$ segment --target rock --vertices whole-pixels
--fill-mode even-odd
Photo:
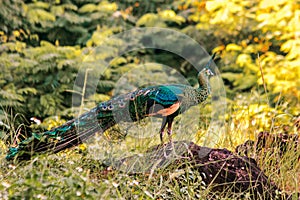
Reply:
[[[187,167],[201,175],[202,181],[205,185],[210,187],[211,193],[213,195],[217,193],[237,194],[238,193],[246,194],[252,199],[266,199],[287,198],[288,196],[281,193],[281,190],[272,182],[270,178],[266,176],[258,166],[255,160],[246,156],[240,156],[226,149],[216,149],[199,146],[192,142],[182,141],[177,141],[172,144],[170,143],[163,146],[159,145],[151,147],[143,156],[131,156],[120,160],[116,167],[121,170],[124,170],[132,174],[140,172],[153,174],[154,169],[163,168],[167,168],[179,170]]]

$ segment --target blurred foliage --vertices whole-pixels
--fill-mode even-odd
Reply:
[[[4,160],[7,144],[3,141],[15,143],[17,137],[21,140],[20,135],[26,135],[28,126],[33,130],[48,130],[89,109],[99,102],[108,100],[113,94],[121,93],[134,89],[136,78],[143,77],[143,83],[151,83],[152,77],[140,70],[145,63],[148,68],[145,72],[152,71],[157,78],[171,83],[174,72],[182,74],[191,85],[196,85],[195,69],[180,56],[158,49],[144,49],[141,43],[140,49],[119,55],[126,47],[130,46],[129,40],[107,39],[109,37],[135,27],[157,27],[168,28],[186,34],[201,44],[209,53],[218,52],[221,58],[217,64],[226,87],[228,107],[226,118],[226,133],[218,141],[219,147],[232,149],[246,140],[254,138],[260,130],[270,130],[276,133],[289,132],[297,132],[293,127],[293,117],[300,114],[300,0],[282,0],[278,1],[266,0],[239,1],[235,0],[126,0],[122,1],[98,0],[1,0],[0,8],[0,137],[5,137],[0,142],[0,157]],[[40,156],[24,164],[16,165],[1,162],[2,172],[0,176],[3,180],[0,186],[0,197],[4,199],[35,198],[39,199],[78,198],[104,199],[109,198],[165,198],[172,193],[179,199],[186,194],[169,178],[164,181],[160,175],[156,178],[133,177],[117,172],[113,174],[94,159],[89,159],[75,152],[64,152],[51,156]],[[299,190],[299,167],[294,170],[281,170],[280,173],[269,171],[272,180],[291,191]],[[197,137],[205,138],[206,130],[210,122],[210,109],[208,105],[203,108],[209,111],[200,116],[200,126]],[[194,131],[193,126],[199,126],[191,122],[181,129],[183,133]],[[192,44],[178,44],[175,38],[168,38],[177,48],[184,49]],[[129,35],[137,41],[149,38],[148,35]],[[189,192],[195,191],[190,181],[184,181]],[[111,149],[101,144],[101,151],[108,154]],[[204,190],[198,198],[207,198],[208,191]],[[175,70],[164,70],[163,65],[171,67]],[[163,39],[154,42],[164,45]],[[123,79],[127,80],[129,84],[124,84]],[[84,146],[77,151],[84,151]],[[145,149],[149,146],[143,145]]]
[[[299,1],[295,1],[285,0],[276,2],[268,0],[261,1],[210,1],[206,2],[198,1],[188,1],[183,4],[183,7],[192,7],[192,13],[188,19],[195,21],[197,29],[211,31],[218,39],[218,46],[212,51],[221,52],[221,58],[223,72],[222,75],[233,94],[239,91],[246,91],[258,85],[266,84],[268,90],[271,94],[273,104],[279,102],[283,99],[294,106],[299,105],[300,93],[300,45],[299,31],[300,31],[299,11],[300,6]],[[264,82],[262,78],[262,73],[264,76]]]
[[[15,124],[25,123],[29,124],[29,119],[33,116],[43,120],[55,116],[61,116],[65,119],[71,118],[74,113],[70,108],[74,105],[79,107],[79,112],[83,112],[87,108],[91,108],[97,102],[109,99],[113,92],[115,84],[123,74],[144,63],[155,62],[171,66],[185,76],[191,84],[195,84],[195,71],[192,66],[179,56],[162,50],[144,49],[130,52],[116,58],[117,53],[122,51],[119,45],[130,46],[126,40],[122,41],[111,38],[108,42],[107,37],[135,27],[157,27],[170,28],[188,35],[197,41],[206,49],[211,52],[218,52],[221,58],[218,64],[225,84],[228,98],[232,100],[238,101],[237,94],[242,93],[246,94],[254,90],[259,93],[263,104],[293,115],[299,114],[300,84],[300,43],[299,34],[300,20],[299,1],[284,0],[275,2],[269,0],[239,1],[228,0],[224,1],[213,0],[209,1],[191,0],[153,0],[149,1],[137,0],[128,0],[119,2],[104,0],[25,0],[0,1],[0,66],[2,70],[0,77],[0,122],[4,129],[9,129],[10,125],[7,120],[11,119],[10,115],[20,114],[25,117],[16,119]],[[86,78],[98,81],[100,76],[99,83],[86,82]],[[183,49],[185,44],[178,44],[174,39],[174,44]],[[253,105],[247,105],[249,109],[258,103],[253,101]],[[109,68],[105,68],[108,62],[112,60]],[[139,39],[144,39],[139,36],[131,35]],[[155,42],[164,44],[164,40]],[[262,121],[262,127],[268,128]],[[101,44],[101,49],[94,49]],[[153,69],[158,66],[152,65]]]

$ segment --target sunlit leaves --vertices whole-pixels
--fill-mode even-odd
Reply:
[[[189,0],[185,1],[181,0],[164,3],[160,0],[156,1],[130,1],[120,2],[89,0],[88,2],[80,1],[35,1],[26,4],[22,3],[24,12],[20,13],[21,8],[16,10],[16,16],[10,12],[12,7],[0,3],[5,9],[0,9],[0,15],[8,14],[8,19],[16,29],[10,29],[11,34],[7,34],[6,30],[0,31],[1,43],[0,50],[1,54],[0,65],[3,70],[0,81],[0,85],[7,92],[6,96],[12,95],[12,103],[21,102],[20,111],[27,103],[29,108],[28,115],[39,114],[43,117],[48,116],[47,112],[56,113],[64,110],[70,102],[72,84],[79,69],[86,68],[99,70],[92,77],[101,76],[105,79],[96,87],[101,96],[91,96],[90,92],[86,93],[86,99],[93,101],[102,99],[101,95],[110,96],[110,92],[119,76],[129,71],[142,62],[148,61],[139,58],[139,53],[132,56],[125,55],[112,61],[109,65],[113,68],[101,73],[111,59],[126,47],[127,41],[109,38],[115,34],[136,26],[174,28],[190,36],[203,44],[208,51],[219,52],[221,59],[219,63],[229,96],[233,97],[238,92],[248,92],[254,87],[264,94],[263,84],[266,84],[271,103],[275,103],[283,97],[290,97],[286,100],[294,105],[299,105],[300,48],[299,35],[299,6],[296,2],[286,0],[276,1],[249,1],[215,0],[207,1]],[[157,55],[153,53],[157,62],[163,62],[173,67],[178,65],[182,73],[190,73],[190,66],[186,65],[166,54]],[[28,30],[19,28],[14,23],[18,16],[24,16],[24,20],[29,23]],[[40,98],[48,93],[53,95],[54,101],[47,97]],[[11,82],[16,83],[15,91],[7,84]],[[163,45],[164,39],[156,38],[156,42]],[[260,66],[264,75],[264,81],[262,80]],[[51,102],[50,106],[46,108],[46,101]],[[19,99],[19,94],[23,94],[23,99]],[[42,102],[40,110],[36,108]],[[178,44],[174,41],[174,49]],[[141,54],[149,54],[144,50]],[[15,0],[16,4],[21,3]]]
[[[64,100],[70,101],[67,96],[63,97],[62,95],[66,89],[71,87],[77,67],[76,60],[78,60],[77,49],[73,47],[57,47],[47,42],[42,42],[40,47],[34,48],[23,48],[17,51],[20,54],[14,53],[1,53],[1,67],[4,73],[1,73],[0,78],[0,87],[2,88],[0,96],[0,101],[1,109],[11,108],[18,113],[25,113],[29,119],[32,116],[42,117],[57,114],[65,107],[62,105]],[[0,45],[0,47],[4,48],[7,44]],[[5,50],[9,52],[10,48]],[[14,48],[18,47],[16,44]]]
[[[160,12],[159,11],[159,16],[165,21],[176,22],[174,23],[180,24],[184,22],[185,22],[185,18],[184,18],[181,16],[176,15],[176,13],[172,10],[165,10]]]
[[[117,3],[111,3],[107,1],[102,1],[99,3],[95,0],[95,2],[91,1],[87,4],[64,3],[55,3],[51,4],[46,2],[36,1],[29,4],[25,4],[25,10],[26,20],[28,20],[30,24],[30,28],[32,33],[36,33],[39,37],[47,40],[54,43],[58,41],[62,45],[70,45],[79,44],[83,45],[89,38],[96,26],[104,22],[111,23],[108,18],[110,16],[118,9]]]
[[[137,24],[139,26],[145,26],[149,27],[156,26],[166,26],[162,23],[159,23],[159,18],[156,14],[152,13],[148,13],[144,15],[137,21],[136,25]],[[160,24],[162,25],[159,25]]]
[[[23,1],[19,0],[9,0],[11,1],[5,0],[7,1],[0,1],[0,17],[1,21],[0,26],[0,32],[6,33],[10,37],[13,30],[21,29],[25,29],[27,25],[23,20],[24,16],[25,16],[24,11],[24,5]]]
[[[25,49],[26,45],[26,44],[22,42],[17,41],[15,42],[11,42],[3,43],[5,44],[1,45],[0,52],[2,51],[6,51],[8,50],[12,52],[16,52],[15,51],[19,52],[24,49]]]
[[[97,9],[98,11],[110,13],[116,11],[118,9],[118,5],[115,3],[110,3],[107,1],[101,1],[98,5]]]
[[[82,13],[93,12],[97,10],[97,5],[93,4],[86,4],[82,6],[78,11],[80,13]]]
[[[299,86],[300,82],[299,76],[300,78],[299,62],[299,58],[294,61],[290,61],[285,57],[270,52],[264,55],[261,59],[262,64],[269,70],[265,70],[265,80],[267,85],[270,90],[276,93],[280,93],[280,94],[289,96],[289,100],[295,103],[299,103],[300,95],[300,90]],[[264,84],[260,78],[258,81],[259,84]],[[277,101],[279,98],[274,99]]]
[[[18,90],[18,93],[21,94],[33,94],[33,95],[37,94],[38,91],[34,88],[30,87],[24,87],[26,88],[22,88]]]
[[[255,4],[255,2],[245,1],[224,1],[214,0],[212,1],[207,1],[203,4],[206,6],[200,6],[200,10],[196,0],[192,5],[197,6],[198,9],[192,10],[193,12],[188,18],[198,23],[196,27],[199,29],[209,30],[214,29],[216,35],[220,36],[224,36],[228,34],[232,34],[236,35],[240,31],[248,29],[251,29],[251,27],[247,26],[243,20],[244,17],[247,16],[251,18],[253,14],[252,9],[247,12],[244,11]]]
[[[226,46],[226,51],[233,51],[231,50],[236,51],[241,51],[242,50],[242,46],[240,46],[232,43],[227,45]]]
[[[267,0],[266,0],[259,3],[256,20],[260,22],[259,28],[263,28],[263,26],[283,27],[283,28],[288,25],[288,20],[292,17],[294,16],[293,9],[294,6],[297,6],[291,1],[275,1],[271,3],[273,1]],[[271,11],[276,11],[274,12],[269,12]]]
[[[30,10],[28,13],[28,15],[30,22],[35,23],[40,23],[45,26],[48,24],[43,22],[46,21],[55,21],[55,16],[52,14],[44,10],[40,9],[36,9],[34,10]]]
[[[299,57],[300,59],[300,39],[291,39],[282,44],[281,48],[279,49],[282,51],[288,53],[287,55],[287,59],[291,60],[296,59],[300,60]]]
[[[123,42],[117,39],[113,38],[109,39],[108,38],[113,35],[115,31],[117,31],[115,32],[122,31],[117,27],[114,28],[102,27],[101,30],[99,26],[96,31],[94,31],[92,35],[88,41],[86,42],[86,46],[90,47],[93,46],[99,46],[105,44],[116,44],[114,43],[120,44],[120,42]]]
[[[236,60],[236,64],[237,64],[242,67],[247,66],[249,62],[250,64],[252,61],[251,56],[248,54],[242,54],[238,55],[238,56]]]
[[[173,10],[165,10],[158,13],[159,14],[152,13],[148,13],[144,15],[138,20],[136,24],[139,26],[154,27],[152,26],[161,27],[167,27],[167,23],[173,22],[179,25],[185,22],[185,18],[176,14]]]
[[[136,25],[137,24],[139,26],[143,26],[152,27],[154,26],[165,27],[164,23],[163,23],[159,21],[159,16],[158,18],[157,14],[152,13],[148,13],[144,15],[137,21]]]
[[[264,84],[261,77],[260,67],[262,68],[265,78],[265,83],[270,92],[276,96],[272,101],[277,102],[282,94],[282,96],[290,97],[288,101],[293,104],[299,104],[300,91],[299,86],[299,73],[300,47],[299,37],[300,25],[300,5],[293,1],[284,0],[280,1],[272,1],[268,0],[260,1],[221,1],[215,0],[213,1],[207,1],[204,9],[202,8],[200,12],[195,12],[189,16],[200,23],[196,27],[201,30],[202,29],[209,30],[214,29],[213,34],[222,39],[223,43],[213,50],[221,52],[222,61],[225,65],[224,69],[226,73],[223,77],[231,82],[235,88],[245,88],[240,86],[256,75],[257,79],[250,88],[255,86],[257,82],[260,85]],[[241,85],[233,77],[238,77],[241,72],[244,76],[244,82],[240,82]],[[240,66],[240,70],[238,69],[234,65]]]

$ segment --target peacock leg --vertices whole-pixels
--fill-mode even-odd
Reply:
[[[169,137],[169,141],[172,142],[172,125],[174,118],[172,117],[170,118],[168,118],[167,122],[168,120],[168,124],[167,131]]]
[[[163,141],[164,131],[167,121],[166,117],[164,117],[162,123],[160,131],[160,139],[162,144],[164,144]]]
[[[170,117],[169,119],[168,117],[168,121],[167,119],[168,123],[167,131],[169,138],[169,142],[171,146],[172,151],[174,156],[177,157],[182,158],[182,156],[178,155],[175,150],[175,146],[172,140],[172,126],[174,118],[175,117]]]

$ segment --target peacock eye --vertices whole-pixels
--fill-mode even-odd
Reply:
[[[99,106],[103,109],[101,110],[107,110],[107,106],[105,104],[101,104],[101,106]]]
[[[135,98],[134,94],[133,93],[130,97],[130,100],[134,100]]]
[[[123,108],[124,106],[125,108],[125,103],[124,102],[120,102],[119,105],[119,107]]]
[[[108,106],[108,110],[112,110],[114,107],[112,104]]]

